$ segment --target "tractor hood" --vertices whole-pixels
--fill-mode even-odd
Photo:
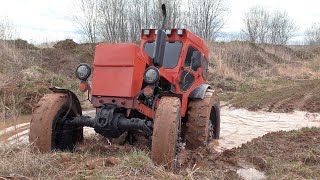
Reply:
[[[146,66],[146,62],[144,54],[141,51],[139,47],[134,44],[128,44],[100,44],[96,46],[94,61],[94,67],[92,85],[92,95],[96,96],[129,97],[134,97],[141,89],[143,82],[143,77]]]

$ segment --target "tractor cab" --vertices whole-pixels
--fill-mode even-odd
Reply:
[[[198,86],[206,83],[208,66],[208,57],[209,55],[207,46],[203,40],[186,29],[168,29],[164,30],[156,29],[143,29],[141,35],[141,42],[140,49],[147,53],[153,61],[153,65],[159,68],[161,77],[160,81],[160,85],[164,89],[173,93],[182,95],[182,99],[187,99],[192,91],[194,89]],[[157,60],[157,52],[155,52],[158,48],[156,47],[157,43],[164,45],[163,52],[163,56],[160,55],[161,60]],[[182,113],[184,117],[187,105],[182,102]],[[163,33],[163,37],[159,36],[159,33]],[[166,86],[167,83],[171,86]]]
[[[195,35],[191,32],[186,29],[168,29],[164,31],[166,35],[165,42],[165,47],[162,68],[169,70],[174,70],[178,71],[179,67],[183,66],[184,67],[190,67],[191,63],[191,59],[193,52],[197,51],[201,52],[203,58],[208,59],[208,48],[203,40]],[[141,35],[141,46],[140,48],[144,50],[151,58],[154,58],[154,53],[156,41],[156,37],[159,30],[155,29],[143,29]]]

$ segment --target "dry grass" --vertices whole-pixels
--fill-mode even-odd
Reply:
[[[81,99],[85,99],[83,93],[80,93],[78,86],[78,82],[74,75],[74,69],[79,62],[92,62],[92,55],[90,49],[86,50],[86,46],[79,46],[75,43],[71,44],[71,40],[59,42],[59,47],[42,49],[37,48],[25,41],[21,40],[14,41],[0,41],[0,48],[0,109],[1,119],[7,118],[14,115],[27,114],[31,113],[32,108],[34,105],[44,94],[49,92],[47,87],[54,86],[64,87],[71,90],[78,94]]]
[[[44,154],[39,153],[35,148],[29,145],[22,145],[18,146],[12,145],[5,146],[0,148],[0,177],[24,177],[32,179],[129,179],[191,179],[228,179],[237,177],[236,173],[223,166],[210,165],[201,168],[194,166],[181,168],[177,173],[168,172],[163,166],[154,165],[150,158],[149,150],[143,150],[135,148],[138,146],[128,146],[110,145],[100,136],[93,135],[85,139],[84,143],[79,145],[76,149],[74,153],[64,152],[55,152]],[[189,152],[189,156],[193,156],[193,153],[197,154],[197,158],[202,158],[206,155],[199,155],[199,152]]]
[[[56,86],[69,89],[76,93],[81,99],[84,99],[85,94],[80,92],[78,87],[79,81],[71,79],[62,75],[56,74],[41,68],[37,66],[32,66],[27,69],[23,70],[14,77],[2,87],[0,87],[0,111],[3,116],[8,117],[13,115],[26,114],[30,114],[34,105],[35,105],[44,94],[49,93],[48,87]]]
[[[41,177],[44,179],[52,177],[60,171],[62,167],[59,167],[59,163],[57,153],[47,154],[41,154],[36,150],[32,150],[29,145],[23,145],[19,146],[14,147],[10,146],[0,147],[0,174],[3,176],[22,176],[33,177],[33,178],[37,177]]]
[[[29,145],[23,145],[17,146],[9,145],[0,148],[0,176],[8,177],[13,176],[21,176],[33,179],[125,179],[129,178],[142,179],[181,179],[181,176],[168,172],[162,167],[154,165],[149,157],[149,155],[146,151],[133,148],[108,144],[100,138],[96,138],[95,136],[90,136],[74,153],[62,152],[56,152],[44,154],[39,153],[36,149]],[[95,146],[89,146],[93,144]]]
[[[280,45],[260,44],[255,44],[247,42],[235,41],[236,42],[224,43],[217,43],[209,44],[211,61],[211,73],[217,76],[221,76],[225,79],[231,78],[238,81],[245,80],[249,77],[260,77],[264,78],[273,77],[288,77],[300,79],[302,77],[319,78],[320,73],[319,64],[319,52],[305,46],[297,46],[293,47]]]
[[[255,91],[242,94],[235,95],[231,102],[235,107],[242,108],[246,108],[250,110],[254,110],[263,109],[269,111],[286,112],[290,112],[296,110],[305,110],[311,112],[320,112],[320,82],[319,78],[314,80],[292,81],[280,81],[279,87],[275,87],[268,89],[267,88],[260,90]]]
[[[228,101],[238,107],[246,108],[252,110],[263,109],[271,111],[291,111],[296,109],[305,110],[316,112],[320,109],[320,103],[315,101],[319,95],[318,88],[309,88],[317,84],[320,77],[320,46],[292,46],[261,44],[254,44],[247,42],[236,41],[228,43],[216,43],[210,44],[210,56],[211,66],[209,70],[210,73],[209,78],[210,83],[217,88],[222,90],[220,96],[222,101]]]
[[[0,149],[0,177],[24,177],[32,179],[138,179],[239,179],[236,170],[244,166],[254,167],[259,170],[265,172],[268,178],[273,179],[319,179],[320,147],[319,128],[305,128],[300,130],[287,132],[282,131],[268,134],[242,145],[242,147],[236,148],[220,153],[212,153],[212,151],[205,148],[187,152],[189,162],[196,161],[197,163],[190,166],[184,167],[176,174],[167,171],[161,166],[154,165],[149,157],[149,150],[140,150],[133,146],[129,146],[109,145],[104,139],[99,136],[91,136],[85,140],[83,144],[79,145],[76,149],[74,153],[62,152],[54,152],[46,154],[42,154],[29,145],[11,146],[2,146]]]

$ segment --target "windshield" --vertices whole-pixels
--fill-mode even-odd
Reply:
[[[166,42],[164,58],[163,63],[163,68],[167,68],[171,69],[177,66],[179,59],[180,54],[182,49],[182,42],[178,41],[168,42],[168,41]],[[147,42],[144,47],[144,51],[152,58],[153,58],[153,54],[154,50],[155,42]]]

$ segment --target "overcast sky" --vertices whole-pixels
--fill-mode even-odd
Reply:
[[[20,37],[34,43],[46,42],[59,40],[67,38],[72,38],[79,42],[82,36],[78,34],[75,26],[68,18],[73,10],[73,0],[0,0],[0,19],[2,18],[9,17],[17,26]],[[285,10],[296,22],[300,29],[297,33],[295,40],[303,40],[302,36],[305,28],[309,26],[314,22],[320,22],[320,0],[305,0],[301,1],[287,0],[227,0],[230,9],[227,18],[227,22],[223,32],[239,32],[242,27],[242,19],[244,11],[249,7],[257,5],[260,5],[272,10],[273,9]]]

